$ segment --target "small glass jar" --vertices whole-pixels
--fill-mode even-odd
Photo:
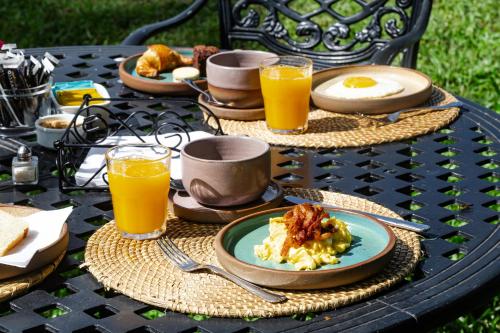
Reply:
[[[50,97],[52,83],[52,79],[49,79],[49,82],[36,87],[24,89],[18,89],[12,90],[6,89],[1,92],[0,106],[4,111],[0,120],[0,130],[6,130],[14,128],[18,130],[23,130],[28,131],[33,129],[35,121],[40,117],[53,114],[54,110]]]
[[[19,147],[17,154],[12,161],[12,179],[14,185],[22,185],[37,184],[38,182],[39,171],[38,168],[38,159],[36,156],[32,156],[31,150],[25,145]]]

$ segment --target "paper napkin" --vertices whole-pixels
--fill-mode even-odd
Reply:
[[[105,153],[108,148],[91,148],[88,153],[84,161],[75,175],[76,183],[81,186],[87,182],[98,169],[105,165]],[[118,145],[122,144],[137,143],[141,142],[136,136],[113,136],[106,139],[100,144]],[[182,178],[181,166],[180,161],[180,157],[174,154],[171,160],[171,178],[178,179]],[[176,136],[168,138],[174,133],[166,133],[159,136],[160,142],[164,145],[168,147],[177,145],[179,141],[179,137]],[[105,167],[95,178],[90,181],[89,185],[96,186],[106,186],[102,176],[106,171]],[[191,141],[212,136],[210,133],[202,131],[189,132],[190,139]],[[182,143],[176,148],[181,149],[188,141],[186,133],[175,133],[182,136]],[[154,136],[145,136],[147,137],[142,137],[146,143],[157,143],[157,142]]]
[[[64,223],[72,212],[73,207],[69,207],[58,210],[41,211],[22,218],[24,220],[28,222],[29,230],[27,237],[11,250],[9,251],[7,255],[0,257],[0,264],[10,265],[23,268],[27,267],[33,257],[38,250],[47,246],[53,243],[59,239],[60,233]]]

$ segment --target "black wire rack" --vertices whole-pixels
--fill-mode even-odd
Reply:
[[[131,136],[136,137],[139,142],[146,142],[146,137],[154,137],[155,142],[169,147],[172,151],[172,158],[179,158],[180,148],[187,142],[191,141],[190,132],[196,130],[175,110],[182,109],[197,108],[203,112],[202,124],[199,128],[215,135],[224,135],[218,118],[205,106],[191,99],[171,98],[93,98],[87,94],[60,140],[55,142],[54,146],[57,150],[57,169],[60,191],[67,192],[80,190],[89,191],[108,191],[106,171],[104,173],[105,163],[97,167],[97,170],[83,180],[78,180],[75,176],[88,155],[91,149],[100,149],[94,151],[101,154],[106,150],[116,145],[111,143],[107,139],[114,137]],[[98,105],[107,101],[115,103],[142,102],[150,102],[161,103],[167,106],[166,110],[161,112],[149,111],[136,111],[126,115],[111,111],[107,105]]]

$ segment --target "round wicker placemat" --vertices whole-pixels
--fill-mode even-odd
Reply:
[[[114,222],[110,222],[93,234],[88,241],[85,253],[86,265],[91,273],[106,287],[114,289],[134,299],[156,306],[184,313],[193,313],[224,317],[269,317],[320,311],[335,308],[361,300],[390,287],[400,281],[413,270],[420,256],[420,246],[417,234],[397,228],[393,229],[397,239],[396,247],[391,261],[382,272],[368,279],[351,285],[330,289],[307,291],[277,291],[286,295],[289,300],[281,304],[270,304],[256,297],[230,282],[216,275],[207,273],[184,273],[166,259],[154,241],[136,241],[121,238],[115,227]],[[222,225],[188,223],[170,215],[167,228],[168,235],[182,250],[196,261],[218,265],[214,249],[214,237]],[[285,194],[300,196],[348,208],[354,208],[388,216],[398,217],[398,215],[384,207],[364,199],[342,194],[309,189],[288,189]]]
[[[459,108],[452,108],[447,110],[430,112],[426,110],[414,111],[402,114],[397,122],[390,124],[383,124],[369,118],[380,118],[386,115],[364,117],[359,115],[335,113],[318,109],[311,111],[309,115],[309,127],[306,133],[298,135],[281,135],[272,133],[267,129],[265,121],[240,121],[220,119],[220,123],[224,133],[232,135],[245,135],[258,138],[266,141],[270,144],[311,148],[356,147],[399,141],[433,132],[451,123],[459,114]],[[441,88],[434,86],[431,99],[422,106],[444,105],[456,101],[456,98]],[[216,127],[215,121],[210,118],[209,123],[212,127]]]
[[[59,264],[65,255],[66,251],[65,251],[59,256],[58,256],[54,262],[39,269],[24,275],[14,277],[10,279],[0,281],[0,302],[5,301],[25,292],[30,288],[35,285],[41,282],[56,269]]]

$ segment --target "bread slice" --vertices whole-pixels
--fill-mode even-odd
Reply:
[[[9,214],[2,212],[0,215],[0,257],[5,255],[18,244],[27,236],[28,232],[28,223],[23,220]]]

